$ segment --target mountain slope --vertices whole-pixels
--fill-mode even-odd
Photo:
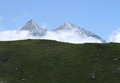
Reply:
[[[91,39],[95,39],[99,41],[100,42],[104,42],[102,43],[106,42],[100,37],[95,34],[84,29],[76,26],[73,24],[66,22],[65,23],[61,25],[61,26],[54,30],[55,31],[58,33],[59,32],[71,32],[68,34],[72,34],[73,33],[79,36],[79,39],[83,40],[81,39],[86,39],[86,43],[88,38],[88,40]]]
[[[42,40],[24,40],[24,41],[4,42],[0,42],[0,82],[3,83],[119,83],[120,81],[120,54],[120,44],[108,43],[110,44],[72,44],[62,43],[54,41]]]
[[[19,30],[22,31],[26,31],[30,32],[30,35],[35,36],[40,36],[40,37],[45,35],[46,34],[46,30],[40,27],[32,20],[30,20],[24,27]]]
[[[74,25],[75,24],[67,23],[67,22],[61,25],[61,26],[54,30],[49,31],[40,27],[32,20],[31,20],[19,31],[28,31],[30,34],[27,36],[31,35],[38,38],[39,40],[39,38],[42,39],[47,39],[60,41],[64,42],[75,43],[84,43],[88,42],[93,43],[105,43],[105,41],[101,38],[95,34],[86,30],[83,29]]]

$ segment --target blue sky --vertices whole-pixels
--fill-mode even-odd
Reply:
[[[120,27],[120,0],[0,0],[0,29],[3,30],[10,30],[17,29],[24,26],[26,22],[32,19],[38,24],[41,25],[47,25],[47,29],[52,30],[50,29],[54,29],[64,22],[69,22],[81,27],[94,33],[102,37],[103,39],[108,40],[108,38],[112,32],[113,31]]]

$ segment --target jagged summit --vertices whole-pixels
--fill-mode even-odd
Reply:
[[[26,25],[20,30],[26,30],[30,31],[41,28],[32,20],[31,20],[27,22]]]
[[[31,20],[28,21],[28,23],[34,22],[32,18]]]
[[[64,22],[61,26],[56,29],[55,30],[55,31],[62,30],[69,30],[74,29],[78,29],[78,27],[77,27],[73,24],[68,22]]]
[[[29,31],[31,35],[36,36],[42,36],[46,34],[46,30],[37,25],[33,20],[29,20],[31,21],[28,21],[22,29],[19,30],[21,31],[25,30],[23,31]]]
[[[35,21],[34,22],[31,18],[30,22],[29,20],[27,24],[29,24],[38,26]]]
[[[61,25],[66,26],[70,26],[74,24],[67,22],[65,22]]]

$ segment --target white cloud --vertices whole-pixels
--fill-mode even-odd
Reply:
[[[28,32],[24,31],[19,32],[15,30],[10,30],[12,31],[0,31],[0,41],[7,41],[20,40],[32,38],[33,37],[28,36]]]
[[[44,25],[43,23],[40,27],[44,29],[47,27],[48,27],[48,25],[44,23]]]
[[[102,43],[100,40],[92,38],[93,37],[86,37],[82,38],[77,34],[75,33],[77,32],[71,31],[67,31],[69,32],[64,31],[58,32],[48,31],[46,35],[47,36],[41,37],[36,37],[30,36],[29,32],[25,31],[20,31],[13,30],[9,31],[0,31],[0,41],[10,41],[17,40],[32,39],[44,39],[55,40],[63,42],[76,43],[76,44],[79,43],[87,43],[85,42],[94,43]]]
[[[65,42],[74,43],[78,44],[76,43],[88,43],[86,42],[91,43],[102,43],[100,40],[92,38],[93,37],[87,37],[81,38],[78,33],[77,35],[76,32],[72,31],[65,32],[67,31],[56,32],[48,31],[47,34],[43,39],[47,39],[60,41]]]
[[[0,16],[0,21],[5,19],[4,18],[3,16]]]
[[[120,42],[120,28],[116,29],[118,30],[113,31],[109,38],[109,42]]]

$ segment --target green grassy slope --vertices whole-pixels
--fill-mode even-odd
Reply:
[[[116,44],[112,43],[108,44],[81,44],[77,45],[73,44],[62,43],[54,41],[42,40],[24,40],[24,41],[4,42],[0,42],[0,83],[120,83],[120,44]]]

